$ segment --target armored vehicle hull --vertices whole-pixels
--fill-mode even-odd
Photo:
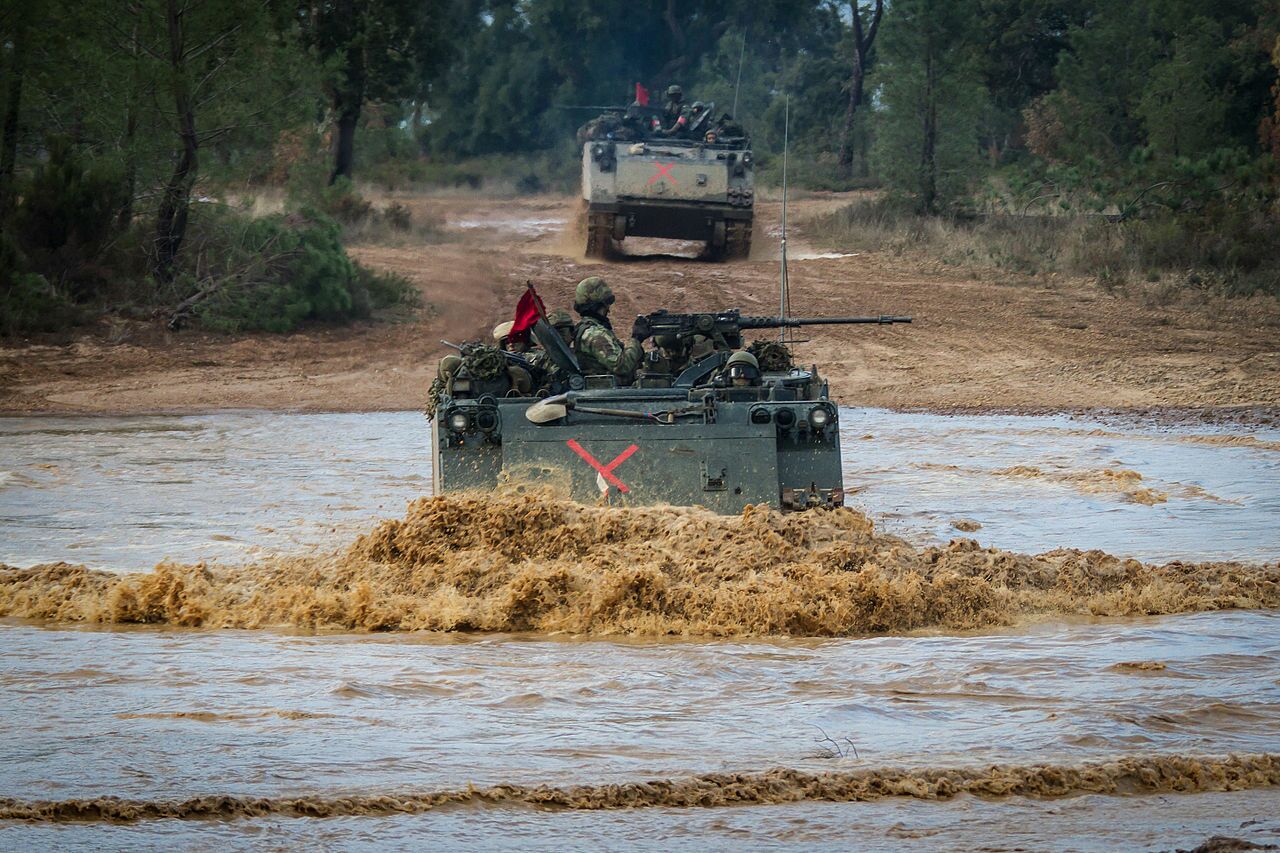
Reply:
[[[543,486],[582,502],[606,501],[620,505],[699,505],[722,514],[736,514],[749,504],[762,504],[786,511],[842,505],[844,497],[837,409],[823,394],[822,399],[799,399],[785,387],[744,389],[630,388],[583,390],[541,401],[536,398],[449,399],[433,421],[434,492],[490,490],[505,484]],[[810,377],[796,370],[792,383],[802,388]]]
[[[749,150],[731,145],[676,140],[627,142],[600,139],[584,143],[582,188],[586,204],[587,256],[603,257],[611,246],[629,236],[668,238],[704,242],[707,257],[718,258],[746,257],[750,252],[754,198],[753,156]]]
[[[780,340],[757,340],[747,347],[744,332],[821,325],[888,325],[911,322],[910,318],[891,316],[801,318],[744,316],[737,308],[709,313],[673,313],[662,309],[636,319],[637,340],[652,336],[656,347],[645,353],[642,368],[621,388],[617,376],[589,374],[538,306],[540,317],[529,327],[543,349],[537,358],[507,352],[508,368],[490,363],[498,351],[461,347],[463,356],[444,359],[430,402],[435,492],[490,490],[506,485],[542,486],[582,502],[606,501],[626,505],[699,505],[720,513],[739,514],[748,504],[795,510],[841,506],[844,498],[838,412],[817,369],[797,368],[788,347]],[[513,377],[528,377],[547,364],[555,365],[523,387],[539,388],[543,396],[520,395]],[[531,283],[520,305],[539,306]],[[516,317],[532,320],[518,307]]]

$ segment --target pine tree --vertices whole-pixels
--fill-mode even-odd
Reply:
[[[875,151],[879,172],[891,187],[914,195],[921,211],[936,211],[959,198],[980,171],[978,129],[987,95],[978,71],[975,34],[977,19],[973,4],[960,0],[896,0],[885,16],[876,81],[880,104]]]

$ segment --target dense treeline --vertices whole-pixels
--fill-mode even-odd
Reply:
[[[814,188],[885,187],[895,210],[950,217],[997,212],[1030,215],[1099,213],[1164,229],[1165,263],[1208,267],[1274,289],[1267,259],[1277,245],[1277,161],[1280,149],[1280,0],[850,0],[139,0],[1,0],[0,25],[0,331],[59,324],[86,302],[165,306],[174,325],[192,319],[226,328],[287,328],[302,320],[356,317],[403,290],[356,269],[341,250],[341,229],[372,220],[409,228],[403,209],[375,210],[353,193],[349,178],[391,186],[504,179],[516,190],[564,189],[574,176],[573,128],[591,115],[570,107],[624,102],[637,81],[656,91],[678,81],[692,97],[732,109],[753,134],[765,180],[776,177],[788,101],[795,181]],[[232,203],[266,184],[287,189],[287,210],[255,221]]]

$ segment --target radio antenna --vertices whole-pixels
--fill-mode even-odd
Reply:
[[[780,303],[779,316],[784,317],[789,316],[789,289],[787,251],[787,221],[788,175],[789,121],[789,93],[786,98],[784,113],[784,140],[782,182],[781,245],[780,260]],[[785,343],[787,339],[787,330],[784,325],[780,330],[779,340]]]
[[[746,30],[743,29],[739,60],[735,85],[735,91],[732,112],[732,117],[737,118],[738,114],[738,108],[739,94],[742,74],[743,62],[745,54]]]

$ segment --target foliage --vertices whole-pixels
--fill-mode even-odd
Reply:
[[[197,306],[193,315],[206,328],[228,332],[260,331],[287,332],[307,321],[341,321],[368,315],[371,304],[341,243],[339,224],[313,209],[297,214],[281,214],[253,219],[226,210],[211,210],[192,221],[192,244],[197,249],[178,275],[188,291],[210,293]]]
[[[977,171],[979,122],[988,95],[979,76],[973,43],[979,22],[970,5],[943,0],[899,0],[893,4],[882,33],[881,61],[876,77],[883,104],[875,150],[880,172],[890,186],[914,195],[922,211],[934,211],[965,196]]]
[[[443,61],[448,43],[442,36],[450,4],[445,0],[332,0],[323,3],[299,2],[295,6],[303,38],[322,61],[324,92],[335,116],[335,161],[329,182],[352,175],[355,135],[362,111],[369,99],[393,105],[407,100],[420,104],[426,99],[427,80]]]
[[[1280,226],[1280,2],[1266,0],[893,0],[868,58],[869,89],[851,130],[852,181],[839,161],[853,57],[851,0],[367,0],[44,0],[0,4],[0,260],[6,328],[31,328],[124,298],[171,310],[202,293],[192,310],[209,326],[232,329],[287,327],[366,315],[380,303],[407,304],[413,288],[355,269],[340,242],[430,240],[439,222],[425,205],[371,204],[347,177],[390,191],[529,193],[575,191],[579,166],[572,131],[592,114],[564,107],[630,102],[637,81],[659,98],[667,83],[682,83],[690,97],[735,110],[752,135],[761,184],[780,180],[783,133],[789,128],[792,185],[820,189],[886,185],[893,198],[855,224],[896,252],[905,233],[959,261],[1020,271],[1075,270],[1114,281],[1183,269],[1228,291],[1274,290],[1274,238]],[[216,199],[252,195],[260,183],[287,187],[293,217],[270,217],[259,224],[221,209]]]
[[[47,161],[38,165],[18,186],[17,199],[11,215],[11,233],[30,270],[42,277],[56,292],[69,297],[86,298],[104,283],[104,272],[101,263],[112,241],[120,231],[116,216],[125,203],[119,171],[112,163],[92,160],[76,151],[65,138],[57,138],[48,143]]]
[[[53,287],[43,276],[28,269],[26,261],[10,235],[0,233],[0,335],[12,335],[26,332],[53,331],[76,322],[79,318],[79,312],[73,304]]]
[[[395,273],[376,271],[355,263],[356,279],[355,285],[357,293],[362,290],[367,296],[368,304],[372,310],[397,309],[413,310],[421,306],[421,293],[410,280],[403,276]]]
[[[1217,201],[1192,214],[1161,213],[1143,218],[1115,222],[1101,215],[1031,215],[1007,214],[923,216],[910,200],[887,196],[876,200],[854,203],[807,225],[811,238],[840,251],[883,251],[898,255],[924,252],[951,265],[982,271],[993,269],[1026,276],[1054,273],[1090,276],[1109,289],[1145,279],[1171,280],[1215,289],[1232,296],[1261,292],[1280,297],[1280,258],[1274,250],[1277,221],[1263,211]]]

